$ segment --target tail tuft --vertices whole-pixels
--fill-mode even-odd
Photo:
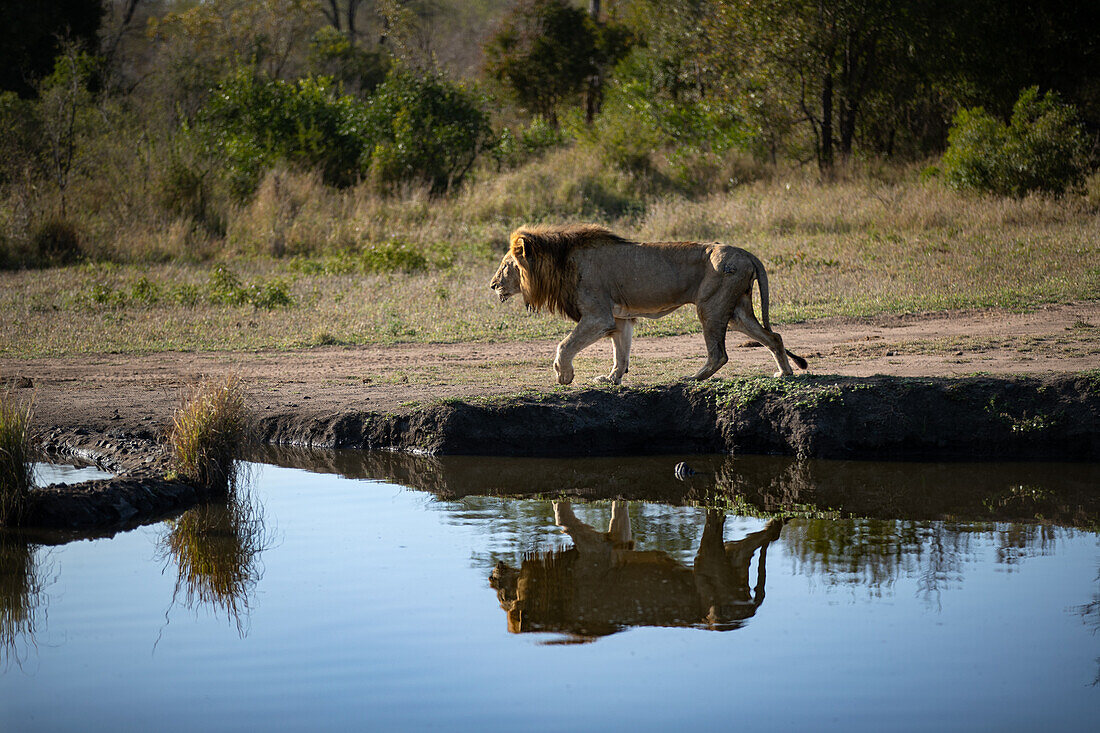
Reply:
[[[788,350],[785,350],[787,354],[799,369],[806,370],[808,369],[808,364],[806,360],[802,357],[795,354]]]

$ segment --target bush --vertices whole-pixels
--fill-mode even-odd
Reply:
[[[0,525],[13,525],[18,523],[22,515],[33,479],[31,456],[32,450],[30,429],[32,413],[31,401],[19,402],[10,391],[5,391],[0,394]]]
[[[1005,195],[1022,196],[1033,191],[1056,194],[1081,187],[1088,170],[1088,145],[1075,108],[1061,103],[1056,93],[1048,92],[1040,97],[1037,86],[1023,91],[1015,104],[1010,122],[1006,125],[999,122],[981,108],[963,109],[956,115],[948,137],[948,148],[944,154],[942,164],[945,180],[954,188],[990,192]]]
[[[233,193],[242,198],[254,192],[263,173],[280,160],[302,167],[320,169],[326,183],[341,186],[351,185],[359,179],[362,153],[368,146],[364,125],[365,103],[349,95],[337,95],[327,78],[304,78],[294,84],[270,78],[249,70],[240,70],[219,86],[210,102],[200,111],[198,127],[213,148],[225,158]]]
[[[437,77],[420,77],[406,70],[398,70],[391,74],[370,99],[366,115],[366,122],[373,145],[364,155],[363,162],[372,180],[380,189],[391,190],[401,184],[419,184],[427,186],[432,194],[444,193],[461,182],[480,154],[488,150],[494,142],[487,115],[477,99],[459,87]]]
[[[242,198],[254,193],[263,174],[281,161],[300,168],[319,169],[326,184],[348,186],[368,175],[380,189],[389,190],[403,184],[426,185],[433,194],[441,193],[460,183],[477,158],[493,142],[487,115],[475,98],[458,87],[439,78],[418,76],[404,70],[393,72],[366,103],[350,95],[336,94],[328,78],[306,78],[292,84],[242,70],[220,85],[212,101],[201,112],[199,126],[212,147],[225,159],[233,193]]]

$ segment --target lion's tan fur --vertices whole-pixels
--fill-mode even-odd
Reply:
[[[577,322],[574,331],[559,344],[554,366],[559,382],[566,385],[573,380],[572,361],[577,352],[605,336],[613,339],[615,366],[604,380],[618,384],[628,368],[633,327],[638,318],[660,318],[687,304],[694,304],[701,323],[708,354],[707,362],[693,377],[704,380],[726,363],[725,338],[727,326],[735,327],[769,348],[782,375],[792,374],[780,336],[770,329],[768,314],[768,277],[760,260],[741,248],[714,242],[633,242],[598,225],[523,226],[512,233],[508,250],[490,284],[502,302],[519,293],[529,309],[559,313]],[[753,313],[752,290],[754,282],[759,284],[763,327]],[[806,368],[805,361],[791,354],[800,368]]]
[[[581,316],[575,301],[578,272],[571,255],[578,249],[608,243],[622,243],[628,241],[601,226],[586,224],[561,227],[539,226],[522,227],[514,231],[510,238],[509,253],[520,263],[521,289],[526,305],[536,311],[545,309],[579,321]]]

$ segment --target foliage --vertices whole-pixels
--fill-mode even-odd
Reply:
[[[209,96],[210,89],[240,66],[245,65],[270,78],[287,80],[298,77],[302,70],[302,48],[318,24],[316,0],[207,0],[195,3],[176,3],[171,11],[150,17],[147,32],[154,56],[158,82],[156,92],[165,96],[165,102],[187,121]]]
[[[308,56],[309,66],[313,74],[332,78],[342,85],[348,92],[358,94],[370,94],[385,80],[391,65],[389,58],[380,51],[368,51],[352,43],[347,36],[331,26],[324,26],[315,33],[310,42]]]
[[[238,196],[246,196],[254,190],[263,172],[280,160],[307,168],[320,168],[327,183],[348,186],[357,180],[362,152],[366,146],[363,103],[351,96],[336,94],[329,79],[312,77],[289,83],[241,68],[221,85],[199,115],[199,128],[213,147],[224,155],[233,189]]]
[[[28,492],[33,484],[31,431],[32,401],[18,401],[11,390],[0,391],[0,526],[17,524],[25,507]]]
[[[599,24],[583,11],[560,0],[524,0],[505,16],[500,27],[484,47],[486,73],[505,87],[522,107],[556,125],[559,105],[582,91],[591,78],[623,56],[631,43],[624,27],[616,24]]]
[[[1020,94],[1008,125],[1000,123],[982,108],[963,109],[955,117],[942,163],[945,179],[953,187],[1008,195],[1021,196],[1033,191],[1057,194],[1082,186],[1088,170],[1087,161],[1088,145],[1075,108],[1062,103],[1056,93],[1049,91],[1040,97],[1037,87],[1031,87]]]
[[[476,97],[458,86],[432,74],[421,76],[405,69],[396,69],[370,98],[364,121],[372,148],[364,150],[363,164],[374,184],[382,190],[392,190],[403,183],[425,185],[432,194],[441,194],[460,184],[480,154],[489,150],[494,142],[487,115]]]
[[[168,441],[175,471],[183,478],[205,488],[222,491],[232,488],[235,482],[237,454],[249,435],[249,417],[244,390],[239,380],[231,376],[221,381],[204,380],[191,385],[180,406],[174,414]]]
[[[348,274],[365,274],[399,272],[411,273],[426,270],[429,265],[428,259],[415,247],[404,241],[392,241],[390,242],[373,244],[358,250],[344,250],[333,256],[317,259],[298,258],[292,261],[291,266],[297,271],[309,274],[343,275]]]
[[[568,139],[561,129],[550,124],[545,118],[536,115],[529,123],[514,132],[508,128],[502,130],[492,151],[493,156],[499,166],[515,167],[532,159],[551,149],[563,146]]]

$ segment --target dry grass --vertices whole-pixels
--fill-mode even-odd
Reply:
[[[284,171],[270,173],[252,204],[229,212],[227,248],[212,262],[71,266],[34,271],[0,272],[0,355],[19,357],[80,353],[299,348],[316,345],[513,340],[560,337],[569,327],[566,322],[495,304],[486,287],[511,228],[532,221],[598,221],[636,238],[722,240],[755,251],[770,269],[773,319],[779,323],[824,317],[991,307],[1026,309],[1044,303],[1100,299],[1100,211],[1088,196],[1009,198],[963,196],[932,182],[918,183],[916,168],[855,175],[827,186],[791,171],[720,194],[694,198],[664,194],[651,182],[608,169],[593,152],[573,147],[555,151],[516,170],[484,177],[453,197],[433,201],[418,191],[386,199],[359,187],[340,192],[323,187],[315,176]],[[229,265],[245,284],[284,283],[292,305],[270,309],[226,304],[208,296],[209,283],[216,265]],[[373,274],[345,266],[378,243],[397,243],[427,263],[427,270]],[[179,222],[163,230],[157,245],[166,252],[194,247],[199,255],[210,242]],[[645,324],[640,336],[694,332],[699,327],[689,308],[662,320]]]
[[[0,525],[14,526],[19,522],[25,507],[27,496],[33,482],[31,427],[33,410],[32,401],[17,401],[12,391],[0,391]]]
[[[201,486],[216,490],[232,489],[235,484],[237,469],[236,458],[249,433],[248,416],[245,393],[238,379],[231,376],[222,381],[205,380],[192,385],[174,415],[168,441],[177,474]]]

